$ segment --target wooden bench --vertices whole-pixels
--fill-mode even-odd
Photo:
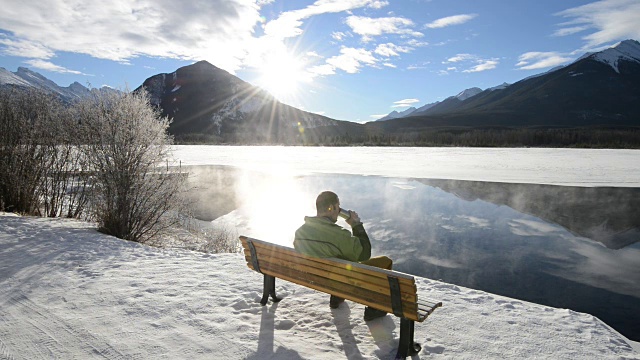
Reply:
[[[388,312],[400,317],[400,333],[399,346],[396,358],[404,358],[418,353],[421,349],[420,345],[414,342],[414,322],[422,322],[437,308],[442,306],[442,302],[419,299],[414,277],[400,272],[383,269],[334,258],[317,258],[304,255],[294,249],[243,236],[240,237],[248,267],[264,275],[263,296],[260,302],[264,307],[270,295],[274,302],[280,301],[275,292],[275,277]]]

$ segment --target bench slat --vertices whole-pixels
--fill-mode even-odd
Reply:
[[[418,299],[416,283],[413,276],[399,272],[382,269],[354,262],[333,258],[319,258],[307,256],[298,252],[292,248],[242,236],[240,239],[244,249],[244,253],[248,268],[255,270],[248,240],[251,240],[258,259],[258,265],[262,273],[320,291],[328,293],[388,312],[393,314],[390,295],[391,293],[388,276],[398,279],[404,318],[414,321],[422,322],[438,307],[443,304],[422,298]]]
[[[386,295],[390,294],[388,278],[373,277],[363,274],[356,273],[347,269],[343,269],[321,263],[316,262],[301,258],[286,258],[286,255],[279,254],[279,256],[271,256],[270,260],[274,263],[292,268],[300,272],[310,273],[351,285],[368,289]],[[409,285],[402,283],[400,289],[403,297],[413,302],[417,300],[415,284]],[[245,258],[248,263],[252,262],[250,253],[245,250]],[[266,256],[259,263],[260,268],[265,262]],[[258,250],[258,258],[260,259],[261,254]]]
[[[272,264],[259,265],[263,273],[269,275],[302,285],[317,290],[328,293],[388,312],[393,313],[388,295],[383,295],[366,289],[356,288],[349,285],[311,274],[306,273],[302,273],[293,269]],[[408,319],[416,321],[421,321],[419,318],[416,303],[407,302],[403,301],[403,316]],[[252,263],[246,264],[253,269]]]
[[[343,284],[346,286],[356,287],[368,290],[387,297],[391,294],[388,285],[386,289],[383,285],[379,285],[362,282],[345,281],[345,277],[332,273],[324,271],[317,271],[317,269],[301,266],[296,266],[295,264],[285,263],[278,264],[276,263],[268,263],[263,265],[266,266],[273,264],[279,267],[283,267],[300,273],[301,274],[308,274],[317,276],[320,278]],[[416,303],[417,296],[415,293],[407,292],[401,292],[401,296],[403,300],[408,301],[412,303]],[[247,257],[247,266],[252,267],[254,266]],[[262,264],[259,266],[262,268]]]
[[[399,272],[374,267],[358,263],[335,258],[328,258],[326,259],[308,256],[298,252],[295,249],[265,242],[259,240],[251,239],[257,251],[261,249],[265,250],[265,254],[270,257],[275,256],[289,261],[291,257],[304,259],[318,263],[327,265],[331,268],[336,268],[336,262],[346,265],[344,269],[353,277],[357,277],[362,274],[382,279],[386,282],[388,274],[397,278],[401,285],[405,284],[409,286],[415,286],[415,282],[413,276]],[[248,247],[245,236],[240,238],[244,247],[248,252]],[[360,278],[364,280],[366,278]]]

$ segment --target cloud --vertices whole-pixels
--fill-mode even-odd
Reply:
[[[424,41],[420,41],[416,39],[411,39],[407,41],[406,44],[412,47],[421,47],[428,46],[429,44],[429,42]]]
[[[555,31],[553,35],[554,36],[566,36],[583,31],[588,29],[590,27],[584,26],[577,26],[575,27],[563,28]]]
[[[572,58],[564,56],[563,54],[555,52],[528,52],[519,56],[519,61],[516,65],[519,69],[526,70],[530,70],[546,68],[561,65],[568,62],[573,60]]]
[[[407,35],[415,37],[422,37],[423,34],[410,28],[415,24],[409,19],[398,17],[375,18],[356,16],[348,16],[345,23],[351,28],[353,32],[362,36],[362,41],[371,41],[373,36],[378,36],[384,34],[394,34]]]
[[[395,101],[393,106],[391,107],[408,107],[416,103],[420,103],[419,99],[411,98],[409,99],[405,99],[397,101]]]
[[[458,62],[477,59],[477,57],[473,55],[469,54],[457,54],[457,55],[446,60],[446,62]]]
[[[25,61],[25,63],[35,68],[61,73],[65,73],[81,75],[88,75],[90,74],[85,74],[79,71],[71,70],[54,64],[48,61],[35,59]]]
[[[358,49],[343,46],[340,51],[340,55],[329,58],[326,62],[333,67],[344,71],[348,73],[358,73],[363,64],[370,65],[376,64],[377,60],[372,54],[371,52],[364,49]]]
[[[414,64],[407,66],[406,70],[411,70],[426,69],[430,62],[425,62],[418,64]]]
[[[342,41],[343,40],[349,35],[348,33],[340,32],[332,32],[331,36],[334,40],[338,41]]]
[[[392,68],[396,68],[398,67],[394,64],[390,63],[383,63],[383,66]]]
[[[601,0],[584,5],[572,8],[554,14],[571,20],[560,25],[570,26],[555,32],[558,34],[570,34],[578,28],[595,29],[595,31],[581,38],[586,41],[584,48],[594,47],[606,43],[610,43],[631,38],[636,39],[640,38],[640,28],[638,19],[640,19],[640,2],[636,0]]]
[[[374,51],[376,54],[381,55],[387,57],[395,56],[399,56],[399,53],[407,53],[414,49],[410,47],[405,47],[396,45],[392,43],[379,44]]]
[[[476,55],[464,53],[462,54],[458,54],[443,61],[443,64],[460,63],[460,66],[448,66],[446,70],[441,70],[437,73],[440,75],[446,75],[453,71],[457,72],[459,67],[472,66],[462,71],[464,73],[469,73],[480,72],[495,69],[499,63],[498,59],[494,58],[488,59],[484,59]]]
[[[6,54],[20,54],[21,49],[32,49],[20,56],[41,59],[50,59],[53,53],[64,52],[84,54],[97,58],[124,62],[140,56],[164,57],[188,60],[205,59],[231,72],[240,67],[242,58],[248,50],[247,45],[253,37],[254,26],[260,22],[259,6],[254,1],[238,0],[216,0],[193,2],[176,2],[172,0],[108,1],[91,1],[76,5],[63,0],[42,0],[29,2],[19,1],[5,1],[0,16],[1,28],[11,34],[2,41],[2,52]]]
[[[430,28],[432,29],[437,28],[441,28],[454,25],[459,25],[467,22],[476,17],[477,17],[477,14],[460,14],[462,15],[457,15],[441,18],[434,21],[425,25],[426,28]]]
[[[24,40],[16,40],[10,39],[5,36],[0,35],[0,44],[5,46],[4,47],[1,52],[5,55],[32,58],[49,59],[55,56],[55,52],[52,50],[38,43]]]
[[[495,69],[499,63],[497,60],[481,60],[478,64],[469,69],[464,70],[461,72],[467,73],[480,72],[488,70]]]
[[[329,13],[338,13],[364,7],[368,7],[378,9],[389,4],[387,1],[363,0],[319,0],[305,8],[282,13],[278,18],[267,23],[264,28],[265,34],[279,38],[284,38],[295,37],[303,33],[302,27],[304,20],[314,16]]]
[[[320,65],[314,66],[306,70],[311,74],[317,76],[323,76],[332,75],[336,73],[335,71],[335,67],[329,64],[322,64],[324,65]]]

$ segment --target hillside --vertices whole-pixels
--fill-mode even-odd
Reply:
[[[268,93],[204,61],[200,61],[192,65],[182,67],[170,74],[159,74],[147,79],[137,90],[143,87],[151,94],[153,103],[161,108],[164,115],[174,119],[168,131],[179,140],[201,140],[217,142],[285,144],[315,143],[324,139],[347,135],[354,136],[363,136],[366,130],[363,125],[344,121],[340,121],[304,111],[279,102]]]
[[[408,117],[369,125],[383,128],[386,132],[414,131],[421,128],[439,127],[570,127],[607,126],[634,127],[640,126],[640,43],[634,40],[626,40],[616,46],[594,54],[587,54],[573,63],[555,70],[525,79],[500,89],[488,89],[462,101],[453,97],[422,112],[415,112]]]

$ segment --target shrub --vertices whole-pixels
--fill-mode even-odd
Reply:
[[[140,242],[145,242],[161,232],[177,224],[179,217],[170,215],[181,211],[183,204],[180,197],[185,181],[185,175],[169,168],[169,152],[172,139],[166,132],[171,121],[161,117],[159,111],[151,105],[146,91],[120,93],[95,91],[92,96],[80,102],[75,106],[81,137],[87,143],[79,148],[85,157],[87,169],[92,176],[91,209],[100,231],[124,239]]]

